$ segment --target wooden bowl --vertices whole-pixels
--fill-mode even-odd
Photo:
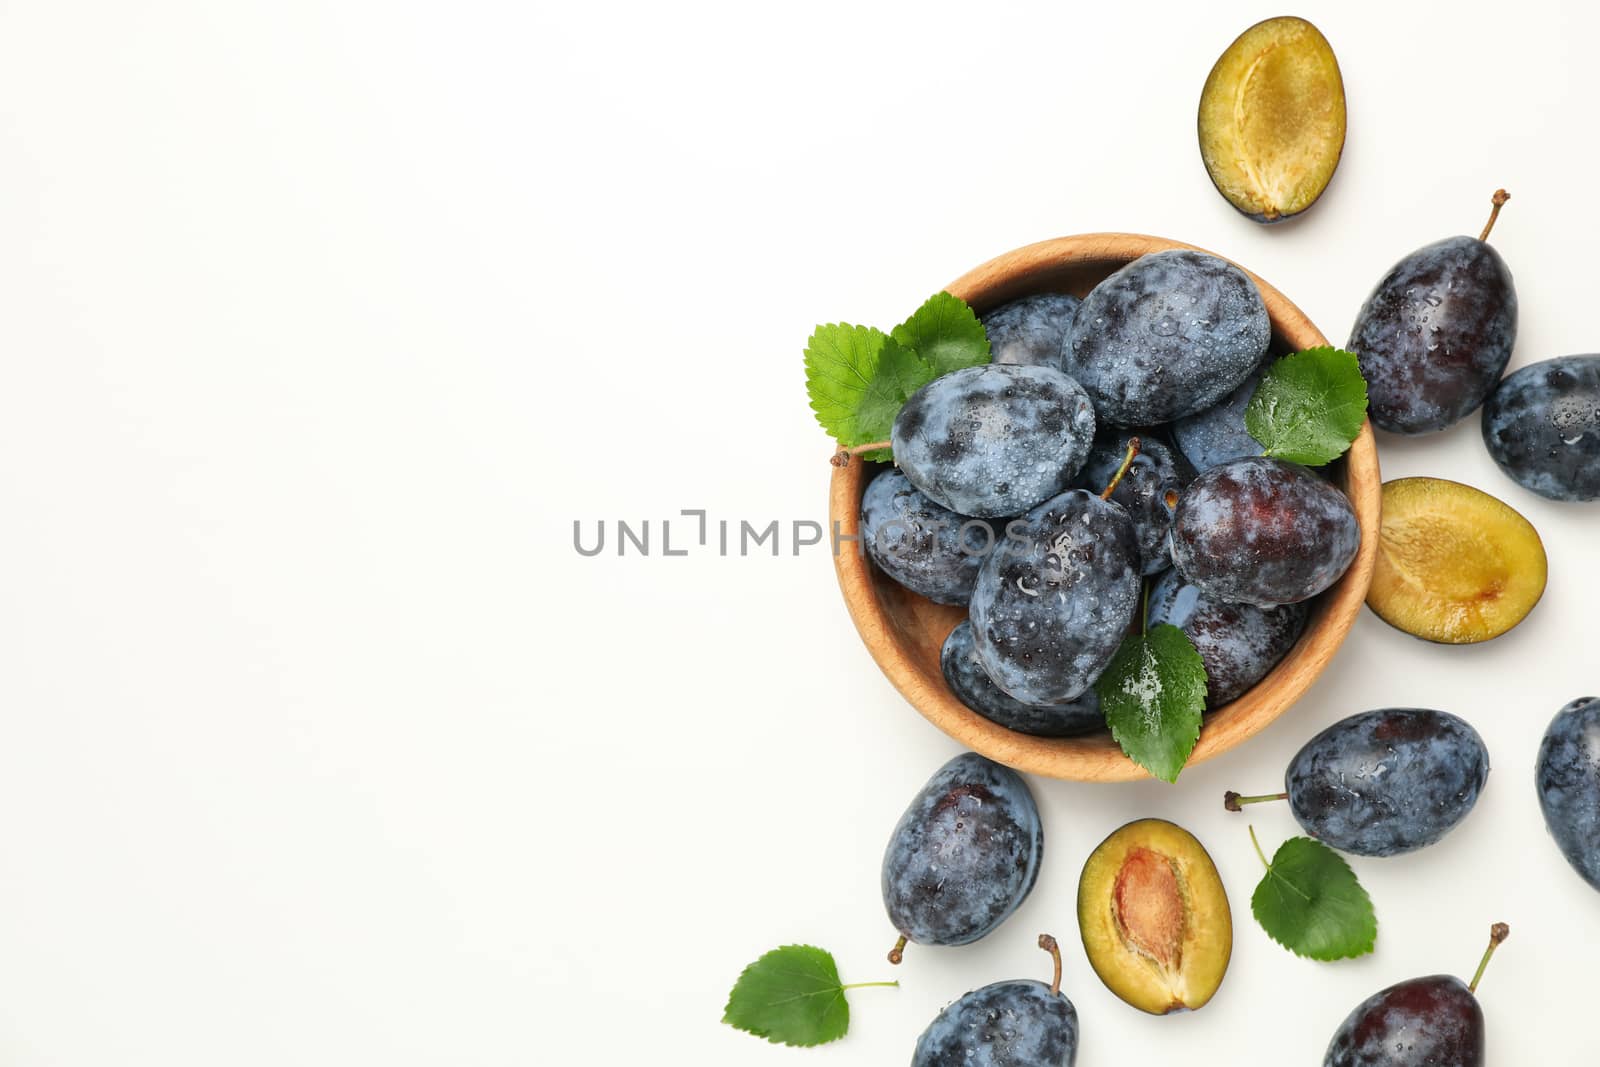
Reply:
[[[894,686],[928,720],[966,747],[1022,771],[1071,780],[1104,782],[1140,779],[1149,774],[1125,757],[1107,733],[1068,739],[1039,738],[1007,729],[971,711],[949,692],[940,669],[940,650],[947,635],[966,615],[965,608],[937,605],[900,587],[870,564],[862,552],[844,548],[835,557],[837,575],[848,610],[868,650]],[[1255,735],[1292,706],[1325,668],[1360,612],[1373,574],[1380,518],[1381,482],[1374,438],[1369,422],[1344,458],[1329,470],[1353,503],[1363,539],[1357,557],[1339,582],[1316,599],[1305,634],[1281,662],[1249,692],[1208,715],[1190,764],[1213,758]],[[1112,271],[1147,253],[1195,246],[1142,234],[1103,233],[1056,238],[1011,251],[963,275],[946,288],[982,313],[1025,295],[1056,290],[1081,296]],[[1254,274],[1273,326],[1273,351],[1282,354],[1329,343],[1297,306]],[[844,535],[859,535],[860,498],[875,466],[857,461],[833,471],[830,492],[830,517]]]

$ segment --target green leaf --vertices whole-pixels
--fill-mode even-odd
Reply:
[[[1325,844],[1308,837],[1294,837],[1281,844],[1251,899],[1253,915],[1271,938],[1299,956],[1322,961],[1348,959],[1372,953],[1378,932],[1372,901],[1345,860]]]
[[[1344,453],[1360,431],[1368,407],[1367,387],[1354,354],[1328,346],[1303,351],[1278,360],[1265,372],[1245,412],[1245,429],[1264,446],[1266,455],[1310,466],[1325,465]]]
[[[808,395],[819,424],[841,444],[848,447],[888,439],[895,416],[911,393],[936,377],[931,365],[878,329],[843,324],[819,325],[809,340],[804,354]],[[867,459],[889,459],[888,449],[866,454]]]
[[[959,369],[990,363],[990,346],[984,326],[966,301],[942,291],[934,294],[908,319],[892,330],[893,339],[914,352],[933,368],[935,378]]]
[[[1128,757],[1160,779],[1175,783],[1198,739],[1205,705],[1207,680],[1201,657],[1188,637],[1176,627],[1159,623],[1146,633],[1127,637],[1095,685],[1111,734]]]
[[[744,969],[730,994],[722,1022],[772,1042],[796,1046],[814,1046],[836,1040],[847,1032],[850,1012],[832,955],[822,949],[803,945],[788,945],[767,953]]]
[[[877,370],[861,399],[856,414],[857,435],[861,438],[851,444],[885,440],[891,436],[894,420],[910,395],[936,377],[929,365],[914,352],[889,339],[882,349]],[[889,449],[863,453],[867,459],[888,460],[892,455]]]

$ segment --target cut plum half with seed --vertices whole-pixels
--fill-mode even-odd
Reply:
[[[1113,833],[1090,856],[1080,880],[1078,903],[1080,928],[1086,953],[1099,978],[1118,998],[1141,1011],[1158,1015],[1201,1008],[1212,998],[1224,978],[1231,957],[1232,925],[1228,898],[1211,858],[1197,839],[1177,825],[1157,818],[1132,822]]]
[[[1241,34],[1217,60],[1202,90],[1198,120],[1199,143],[1204,163],[1217,189],[1236,209],[1258,222],[1273,223],[1300,213],[1317,200],[1330,182],[1340,160],[1346,132],[1345,94],[1338,62],[1327,40],[1311,23],[1296,17],[1277,17],[1256,24]]]
[[[1501,635],[1522,621],[1541,598],[1547,581],[1547,559],[1540,537],[1530,522],[1504,502],[1477,489],[1445,479],[1418,477],[1393,480],[1383,486],[1381,535],[1374,574],[1367,601],[1378,616],[1397,629],[1435,643],[1462,644],[1482,642]]]

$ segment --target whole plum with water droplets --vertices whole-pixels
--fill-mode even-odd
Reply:
[[[992,363],[1042,366],[1062,370],[1062,347],[1080,302],[1077,297],[1060,293],[1043,293],[1024,297],[1001,306],[981,317],[990,343]]]
[[[1301,466],[1267,457],[1232,460],[1201,473],[1181,495],[1172,529],[1172,557],[1179,574],[1210,597],[1268,607],[1305,600],[1327,589],[1343,575],[1359,551],[1361,535],[1354,509],[1342,492]]]
[[[1034,736],[1051,737],[1077,736],[1104,729],[1105,722],[1096,693],[1091,688],[1074,700],[1063,704],[1045,705],[1025,704],[1001,690],[986,674],[977,653],[971,621],[963,621],[948,636],[941,650],[941,671],[952,693],[968,708],[1006,728]]]
[[[938,378],[911,394],[894,420],[891,437],[895,462],[917,489],[942,506],[963,515],[988,518],[1018,515],[1064,490],[1083,465],[1093,441],[1096,419],[1088,396],[1076,382],[1058,370],[1044,367],[991,364],[961,369]]]
[[[1552,721],[1539,748],[1535,784],[1547,827],[1569,864],[1591,886],[1600,891],[1600,698],[1584,697],[1567,704]]]
[[[1525,488],[1556,501],[1586,501],[1600,498],[1600,355],[1569,355],[1531,364],[1508,375],[1486,402],[1482,416],[1482,432],[1489,454],[1507,475]]]
[[[1127,510],[1134,523],[1143,574],[1152,576],[1171,565],[1168,536],[1179,491],[1194,477],[1186,460],[1168,445],[1147,433],[1137,435],[1140,448],[1109,498]],[[1076,487],[1097,493],[1112,483],[1125,458],[1132,435],[1110,431],[1101,431],[1076,482]]]
[[[1509,927],[1499,922],[1491,928],[1490,943],[1470,984],[1448,975],[1435,975],[1397,983],[1368,998],[1352,1011],[1337,1030],[1325,1054],[1324,1067],[1484,1067],[1486,1036],[1485,1016],[1475,994],[1494,950],[1509,937]]]
[[[1214,710],[1244,694],[1282,660],[1303,633],[1311,611],[1304,602],[1268,608],[1210,598],[1172,569],[1158,577],[1149,594],[1148,625],[1171,624],[1184,632],[1199,653],[1207,676],[1207,709]]]
[[[1325,1057],[1325,1067],[1476,1067],[1484,1062],[1485,1020],[1476,998],[1458,978],[1442,975],[1409,980],[1389,987],[1360,1004],[1338,1030]]]
[[[1039,869],[1044,841],[1038,811],[1026,783],[1014,772],[975,753],[962,753],[940,768],[913,799],[891,834],[882,865],[882,894],[889,918],[904,940],[889,956],[897,964],[905,940],[925,945],[963,945],[984,937],[1015,911],[1033,888]]]
[[[1245,412],[1260,382],[1260,373],[1254,373],[1231,393],[1216,404],[1198,413],[1176,420],[1171,426],[1171,434],[1178,448],[1197,471],[1202,472],[1229,460],[1262,455],[1265,449],[1245,428]]]
[[[998,534],[986,520],[974,520],[943,508],[918,491],[900,470],[887,469],[872,480],[863,494],[860,517],[860,538],[869,558],[897,583],[937,603],[960,605],[968,603],[982,560]]]
[[[1308,834],[1343,852],[1372,857],[1387,857],[1417,850],[1439,841],[1471,812],[1484,788],[1490,768],[1488,753],[1480,735],[1464,719],[1432,709],[1390,708],[1353,715],[1322,731],[1302,748],[1288,766],[1285,785],[1293,815]]]
[[[1222,259],[1197,251],[1180,249],[1147,254],[1109,275],[1083,299],[1063,350],[1063,369],[1087,390],[1102,421],[1125,426],[1157,425],[1203,410],[1230,394],[1264,360],[1271,334],[1270,319],[1256,285],[1243,271]]]
[[[1134,525],[1126,510],[1087,491],[1065,492],[1009,524],[1005,536],[983,562],[969,608],[977,650],[984,670],[1000,689],[1026,704],[1053,704],[1074,700],[1087,691],[1112,659],[1138,608],[1141,585],[1140,555]]]
[[[1356,354],[1368,387],[1369,415],[1374,425],[1391,432],[1414,435],[1443,430],[1477,409],[1495,386],[1511,355],[1516,336],[1518,304],[1511,272],[1498,252],[1483,239],[1460,235],[1426,245],[1403,258],[1381,279],[1360,310],[1347,347]],[[1505,194],[1496,193],[1496,214]]]
[[[1076,1058],[1079,1030],[1077,1014],[1072,1002],[1060,992],[1060,955],[1054,939],[1042,934],[1038,943],[1050,951],[1057,967],[1053,984],[1030,980],[999,981],[968,993],[943,1009],[919,1038],[911,1067],[1072,1067]]]

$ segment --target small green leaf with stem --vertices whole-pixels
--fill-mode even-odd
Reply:
[[[1325,962],[1371,954],[1376,944],[1377,922],[1370,898],[1344,859],[1326,845],[1309,837],[1295,837],[1283,842],[1269,863],[1251,826],[1250,838],[1267,872],[1250,900],[1254,917],[1271,938],[1299,956]]]
[[[849,1008],[844,994],[849,989],[898,986],[898,981],[888,981],[842,984],[832,955],[819,948],[807,945],[787,945],[767,953],[744,969],[730,994],[722,1022],[775,1043],[804,1047],[828,1043],[845,1035],[849,1025]]]

